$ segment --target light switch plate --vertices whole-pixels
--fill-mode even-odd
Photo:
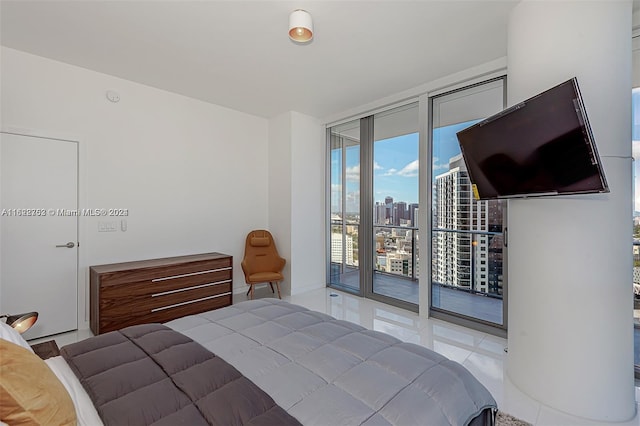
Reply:
[[[116,232],[118,228],[117,227],[117,222],[99,222],[98,225],[98,232]]]

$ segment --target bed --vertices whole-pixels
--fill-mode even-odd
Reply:
[[[177,319],[164,324],[145,324],[97,336],[63,347],[60,356],[45,361],[69,394],[74,406],[79,424],[162,424],[343,425],[490,425],[495,421],[496,402],[486,388],[461,365],[421,346],[403,342],[391,336],[277,299],[258,299],[239,303],[225,308]]]

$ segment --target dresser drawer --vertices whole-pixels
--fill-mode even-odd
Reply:
[[[231,259],[216,259],[208,261],[201,261],[150,267],[143,267],[135,269],[107,272],[101,275],[102,284],[106,287],[126,283],[151,280],[155,280],[184,275],[193,275],[203,272],[227,269],[232,268]]]
[[[134,325],[157,322],[161,323],[185,316],[196,314],[228,306],[232,304],[232,294],[227,294],[202,300],[197,300],[187,304],[169,307],[170,308],[152,312],[135,312],[123,317],[117,317],[109,316],[101,320],[100,334]]]
[[[102,313],[101,317],[103,318],[107,315],[120,316],[118,315],[135,314],[138,312],[145,311],[151,312],[152,310],[205,297],[218,295],[231,292],[231,281],[222,281],[222,282],[202,284],[169,291],[150,294],[132,295],[119,295],[115,292],[101,295],[100,306]]]

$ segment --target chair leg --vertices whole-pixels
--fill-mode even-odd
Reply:
[[[251,285],[249,285],[249,288],[246,294],[248,296],[251,290]]]
[[[274,289],[273,284],[272,282],[269,282],[270,288],[271,286],[272,293],[275,293]]]
[[[254,286],[252,283],[250,286],[250,299],[253,300],[254,296]]]
[[[278,290],[278,295],[279,299],[281,299],[281,295],[280,290],[279,282],[276,282],[277,292]]]

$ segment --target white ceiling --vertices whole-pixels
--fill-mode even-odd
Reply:
[[[0,4],[0,41],[2,45],[170,91],[267,118],[292,110],[320,118],[348,110],[470,67],[505,56],[508,14],[518,0],[423,1],[228,1],[48,0],[44,1],[2,0]],[[311,44],[298,45],[287,39],[288,16],[295,8],[304,8],[313,15],[315,35]]]

